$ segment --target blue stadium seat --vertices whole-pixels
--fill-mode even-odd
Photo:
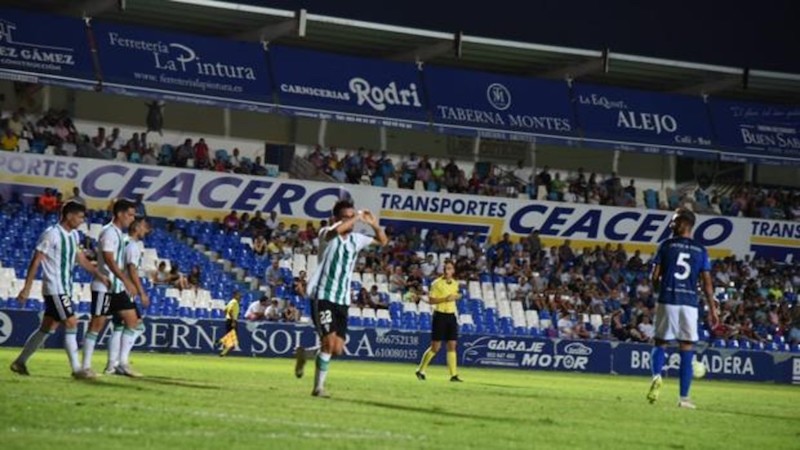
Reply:
[[[740,339],[739,342],[739,348],[747,350],[751,350],[752,349],[752,345],[750,341],[746,339]]]
[[[771,342],[771,343],[766,344],[766,350],[771,351],[780,351],[782,350],[782,346],[775,342]]]
[[[353,316],[349,316],[348,319],[348,325],[351,326],[356,327],[360,327],[363,325],[362,318],[360,317]]]
[[[736,349],[740,348],[739,341],[735,340],[736,339],[732,339],[727,341],[727,348]]]
[[[726,343],[725,339],[715,339],[712,345],[712,347],[717,348],[724,348],[726,347]]]

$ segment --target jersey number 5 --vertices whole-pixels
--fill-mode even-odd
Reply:
[[[676,264],[681,270],[675,272],[674,277],[679,280],[686,280],[690,276],[691,268],[689,263],[690,253],[679,253]]]

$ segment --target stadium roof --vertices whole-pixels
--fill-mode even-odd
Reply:
[[[214,0],[89,0],[58,8],[48,0],[11,0],[6,2],[15,6],[73,15],[87,15],[113,21],[151,26],[165,29],[237,39],[278,41],[282,44],[369,57],[403,60],[421,60],[426,63],[517,75],[558,78],[569,77],[584,81],[658,91],[691,94],[707,94],[720,97],[759,101],[800,104],[800,74],[775,72],[639,56],[598,49],[580,49],[496,39],[403,27],[301,12]]]

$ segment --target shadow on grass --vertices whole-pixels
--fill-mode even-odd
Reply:
[[[433,415],[437,417],[452,417],[475,420],[490,421],[500,423],[508,423],[515,422],[520,423],[528,421],[511,417],[499,417],[484,415],[447,411],[439,407],[425,408],[407,405],[383,402],[353,399],[333,398],[330,400],[334,401],[381,408],[399,411],[427,414]]]
[[[703,411],[706,412],[718,414],[730,415],[771,420],[779,420],[800,423],[800,417],[791,417],[783,415],[770,414],[742,411],[735,411],[713,408],[705,408],[704,406]]]
[[[154,376],[143,377],[134,379],[135,382],[140,383],[149,383],[158,385],[182,387],[198,389],[213,390],[218,390],[222,387],[215,385],[200,384],[189,380],[168,377]]]

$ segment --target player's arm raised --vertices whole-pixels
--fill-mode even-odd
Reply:
[[[79,265],[87,271],[91,275],[95,278],[99,280],[107,286],[111,283],[108,278],[100,272],[96,265],[91,262],[86,256],[83,251],[78,251],[77,254],[76,259]]]
[[[368,210],[363,210],[360,215],[363,221],[369,225],[373,230],[375,234],[375,237],[373,241],[373,245],[381,246],[385,246],[388,242],[388,237],[383,229],[379,226],[377,218]]]
[[[324,238],[327,242],[332,239],[338,235],[346,234],[352,230],[355,224],[359,219],[359,215],[357,213],[355,216],[349,219],[339,221],[329,226],[326,233],[324,234]]]
[[[27,270],[27,274],[24,285],[18,294],[17,299],[19,303],[25,302],[30,296],[30,291],[38,269],[45,256],[42,252],[37,250],[32,257]]]

